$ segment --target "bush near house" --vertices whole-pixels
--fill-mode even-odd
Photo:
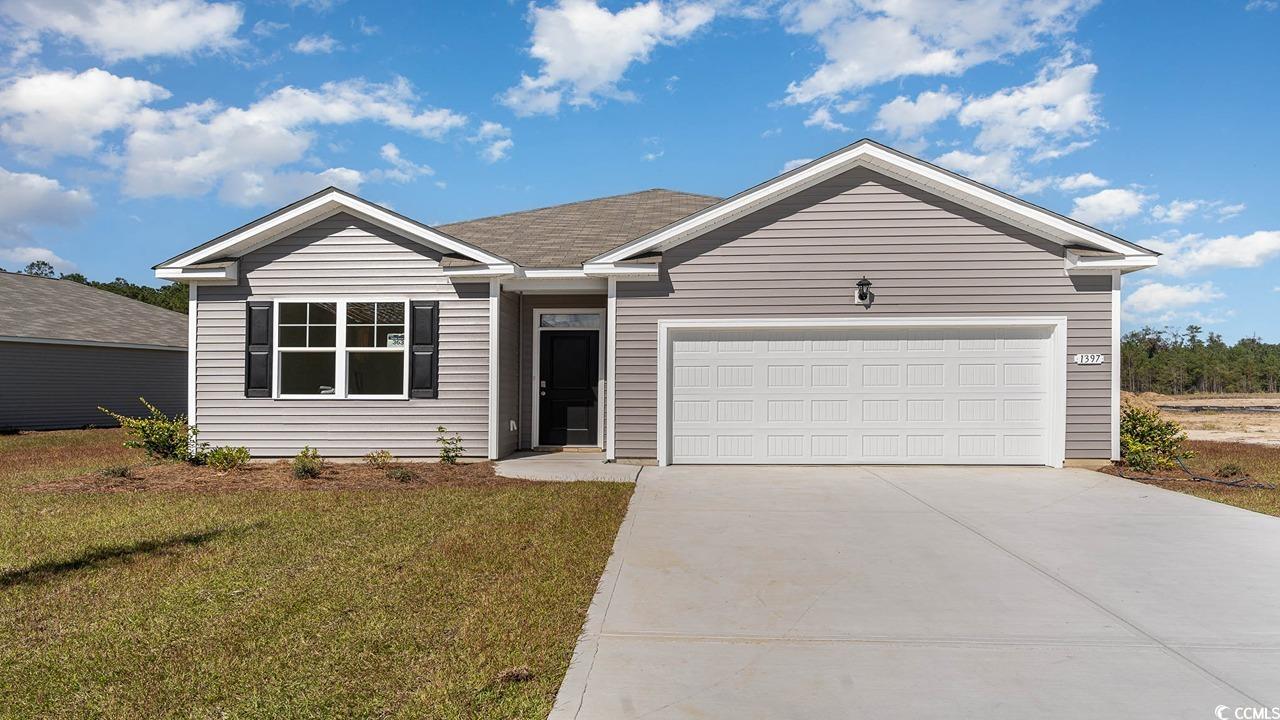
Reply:
[[[292,461],[292,471],[295,478],[303,479],[319,477],[324,467],[324,461],[316,449],[305,445],[295,456]]]
[[[1193,453],[1182,446],[1188,439],[1180,424],[1162,418],[1157,409],[1127,400],[1122,403],[1120,431],[1121,435],[1121,455],[1126,464],[1140,471],[1148,472],[1175,467],[1177,457],[1190,457]]]
[[[129,438],[123,443],[125,447],[143,450],[149,458],[160,460],[172,460],[198,463],[204,458],[197,440],[198,431],[193,427],[189,427],[184,416],[180,415],[170,417],[143,398],[138,398],[150,414],[145,417],[136,418],[119,414],[102,407],[98,409],[116,419]]]

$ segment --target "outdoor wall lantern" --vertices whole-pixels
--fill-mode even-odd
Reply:
[[[856,301],[862,304],[864,308],[870,309],[875,299],[875,295],[871,290],[872,283],[864,276],[861,280],[857,282],[857,288],[855,297]]]

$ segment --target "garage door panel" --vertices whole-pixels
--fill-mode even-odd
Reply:
[[[678,331],[671,341],[671,446],[673,462],[708,463],[1001,463],[1038,464],[1046,461],[1049,445],[1052,344],[1048,328],[955,328],[899,330],[720,330]]]

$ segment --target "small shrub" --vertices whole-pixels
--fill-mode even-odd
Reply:
[[[103,407],[98,409],[114,418],[121,426],[129,437],[123,446],[143,450],[151,459],[174,460],[202,464],[207,447],[198,442],[198,429],[188,426],[184,416],[178,415],[171,418],[142,398],[138,398],[150,414],[146,417],[134,418],[115,413]]]
[[[132,470],[130,466],[126,465],[112,465],[101,469],[97,472],[101,477],[108,478],[128,478],[132,477]]]
[[[363,456],[364,461],[370,466],[379,469],[385,469],[391,466],[396,460],[395,455],[384,449],[370,452]]]
[[[394,467],[387,470],[386,474],[388,478],[395,481],[404,483],[411,482],[417,479],[417,475],[411,470],[401,467]]]
[[[238,446],[224,446],[210,449],[204,456],[204,463],[216,470],[228,471],[238,468],[246,464],[251,458],[250,452],[246,448]]]
[[[1247,474],[1243,467],[1235,463],[1228,462],[1218,466],[1213,473],[1218,477],[1226,479],[1244,476]]]
[[[464,449],[461,437],[457,433],[449,434],[445,426],[441,425],[437,427],[438,435],[437,442],[440,446],[440,462],[447,464],[457,464],[458,459],[462,456]]]
[[[295,456],[292,461],[292,472],[295,478],[302,479],[319,477],[323,469],[324,462],[317,450],[309,446],[305,446]]]
[[[1181,446],[1188,438],[1178,423],[1161,418],[1157,411],[1125,403],[1121,413],[1121,447],[1123,460],[1130,466],[1145,473],[1174,467],[1176,457],[1192,458],[1193,453],[1182,450]]]

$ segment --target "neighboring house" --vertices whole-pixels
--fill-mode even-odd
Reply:
[[[308,443],[328,455],[351,456],[382,448],[402,456],[434,456],[437,425],[461,434],[468,454],[498,458],[522,447],[601,446],[609,458],[655,458],[662,463],[998,463],[1060,465],[1067,460],[1117,457],[1120,275],[1156,264],[1155,253],[865,139],[725,200],[658,189],[431,228],[331,187],[158,265],[157,276],[190,284],[194,344],[190,412],[207,441],[248,446],[257,455],[288,455]]]
[[[72,281],[0,272],[0,429],[49,429],[116,425],[115,421],[97,408],[101,405],[121,414],[141,415],[147,412],[139,401],[140,396],[170,414],[186,413],[187,318],[180,314]]]

